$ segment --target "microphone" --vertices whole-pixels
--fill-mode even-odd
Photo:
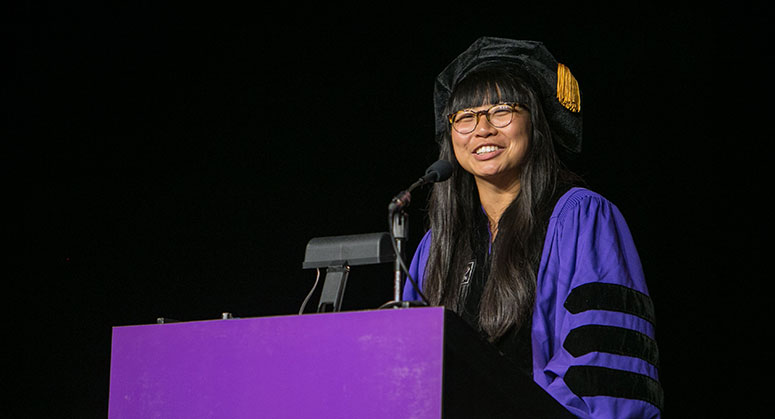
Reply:
[[[396,256],[394,266],[394,298],[393,303],[401,303],[401,288],[403,281],[402,272],[404,272],[414,288],[425,304],[429,304],[428,299],[424,296],[417,283],[411,276],[403,260],[403,241],[408,237],[408,215],[402,210],[410,204],[412,190],[425,184],[445,181],[451,177],[453,170],[452,164],[444,159],[435,162],[426,169],[425,175],[420,178],[407,189],[394,197],[389,205],[388,223],[390,227],[391,242]]]
[[[411,191],[416,188],[427,184],[445,181],[451,177],[453,170],[453,166],[449,161],[443,160],[438,160],[429,166],[426,170],[425,175],[420,178],[406,190],[401,192],[392,199],[388,207],[390,214],[409,205],[411,198]]]
[[[451,163],[445,160],[438,160],[428,167],[423,178],[427,183],[433,183],[445,181],[451,177],[453,171],[453,167]]]

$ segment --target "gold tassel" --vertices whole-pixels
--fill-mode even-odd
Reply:
[[[558,63],[557,76],[557,97],[563,106],[573,112],[580,112],[580,92],[578,82],[567,67],[561,63]]]

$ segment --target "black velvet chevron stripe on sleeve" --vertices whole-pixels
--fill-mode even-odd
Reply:
[[[637,316],[655,324],[655,316],[653,304],[649,296],[630,288],[618,284],[596,283],[589,283],[574,288],[566,300],[564,306],[570,313],[575,314],[590,310],[603,310],[621,312]]]
[[[573,393],[582,397],[604,396],[624,398],[645,401],[663,409],[664,401],[664,395],[660,383],[648,376],[627,371],[595,366],[572,366],[567,370],[564,380]]]
[[[657,367],[659,358],[658,346],[655,340],[643,333],[633,330],[621,327],[597,325],[586,325],[571,330],[563,343],[563,347],[575,358],[593,352],[602,352],[639,358]]]

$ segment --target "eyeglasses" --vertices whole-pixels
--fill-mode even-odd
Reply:
[[[497,128],[503,128],[507,126],[512,122],[514,113],[523,105],[516,103],[500,103],[492,106],[486,110],[476,111],[468,109],[459,111],[448,115],[449,124],[460,134],[467,134],[473,132],[478,124],[480,115],[485,115],[489,124]]]

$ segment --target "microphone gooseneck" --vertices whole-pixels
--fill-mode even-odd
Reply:
[[[389,212],[392,213],[409,205],[411,200],[411,191],[426,184],[439,182],[447,180],[452,175],[453,167],[451,163],[445,160],[439,160],[430,165],[426,170],[425,175],[420,178],[407,189],[401,192],[392,199],[389,205]]]

